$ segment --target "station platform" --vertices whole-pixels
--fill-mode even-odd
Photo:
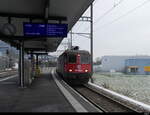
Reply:
[[[43,73],[45,74],[41,74],[39,77],[35,78],[35,79],[30,87],[22,89],[23,88],[18,88],[17,81],[18,81],[18,77],[14,77],[10,79],[3,81],[0,82],[0,112],[75,112],[74,108],[71,105],[60,91],[53,79],[51,74],[49,73]]]

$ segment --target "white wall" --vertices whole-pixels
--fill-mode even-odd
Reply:
[[[101,70],[103,71],[110,72],[111,70],[120,71],[118,72],[123,72],[125,68],[125,60],[128,59],[142,59],[140,58],[148,59],[146,58],[150,59],[150,56],[103,56],[101,62],[102,60],[102,65]]]

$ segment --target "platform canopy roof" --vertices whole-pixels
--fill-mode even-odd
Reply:
[[[23,22],[46,22],[44,21],[51,23],[64,23],[68,24],[68,31],[70,30],[79,19],[85,11],[90,5],[94,0],[0,0],[0,31],[5,31],[3,32],[8,33],[8,35],[0,34],[0,39],[11,44],[12,45],[19,48],[20,39],[21,40],[25,40],[24,44],[25,48],[25,50],[44,51],[52,52],[56,51],[63,38],[50,38],[46,37],[38,38],[39,37],[33,38],[34,37],[28,38],[23,36]],[[7,27],[3,28],[6,23],[10,23],[14,25],[16,29],[16,33],[12,35],[10,35],[11,31],[11,27]]]

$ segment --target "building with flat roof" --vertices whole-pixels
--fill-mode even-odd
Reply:
[[[128,61],[126,63],[126,60],[132,59],[144,59],[142,60],[146,59],[150,59],[150,56],[103,56],[101,59],[101,69],[100,70],[104,72],[113,72],[111,71],[116,72],[126,72],[126,68]],[[147,63],[145,62],[143,60],[143,63]],[[142,63],[142,62],[138,62],[141,63]],[[138,61],[140,60],[136,60]]]
[[[144,75],[150,75],[150,59],[128,59],[126,60],[125,61],[126,73],[129,74]]]

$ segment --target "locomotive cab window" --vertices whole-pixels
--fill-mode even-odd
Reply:
[[[68,57],[68,62],[71,63],[76,63],[76,55],[74,54],[69,54]]]
[[[81,63],[84,64],[89,64],[90,62],[90,56],[85,54],[82,54],[81,57]]]

